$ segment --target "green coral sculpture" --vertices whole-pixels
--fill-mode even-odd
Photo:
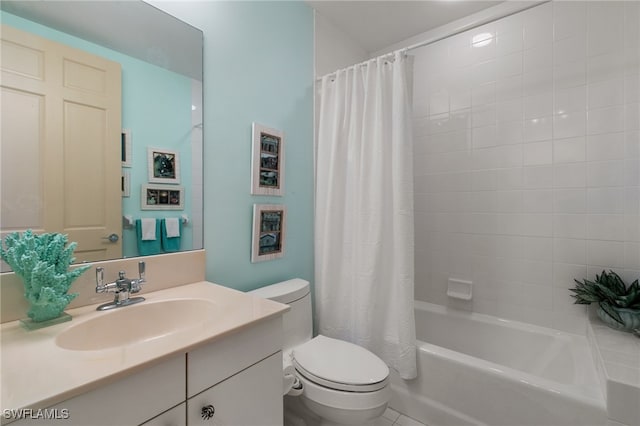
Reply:
[[[59,233],[47,233],[36,235],[31,230],[27,230],[21,235],[17,232],[8,235],[4,240],[5,249],[0,243],[0,256],[24,282],[25,296],[31,305],[27,314],[33,322],[41,322],[56,318],[61,315],[66,307],[78,294],[67,294],[72,283],[92,265],[84,265],[69,271],[68,267],[74,262],[73,253],[78,243],[73,242],[67,245],[67,236]]]

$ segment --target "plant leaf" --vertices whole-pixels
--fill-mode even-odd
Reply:
[[[614,310],[612,306],[607,302],[603,301],[599,303],[599,305],[607,315],[622,325],[624,325],[623,321],[618,312]]]

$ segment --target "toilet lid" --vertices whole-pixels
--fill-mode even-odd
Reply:
[[[378,357],[366,349],[351,343],[319,335],[313,339],[293,349],[293,359],[294,365],[299,372],[309,380],[321,385],[334,389],[356,392],[368,392],[380,389],[386,385],[389,372],[387,365]]]

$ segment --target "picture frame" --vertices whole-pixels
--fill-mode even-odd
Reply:
[[[284,137],[283,132],[254,122],[252,125],[252,160],[251,195],[283,196],[284,192],[284,173],[285,169],[284,144]]]
[[[286,206],[282,205],[254,204],[253,209],[253,227],[252,250],[251,262],[253,263],[275,259],[283,257],[285,253],[286,231],[286,221],[287,211]]]
[[[148,147],[148,182],[151,183],[176,184],[180,184],[180,161],[179,154],[177,151],[161,148]]]
[[[129,170],[122,170],[121,181],[121,185],[122,197],[125,198],[131,197],[130,196],[131,178],[131,174]]]
[[[131,130],[127,129],[122,129],[121,136],[121,166],[127,168],[132,168],[132,137]]]
[[[185,190],[183,186],[141,184],[141,210],[184,210]]]

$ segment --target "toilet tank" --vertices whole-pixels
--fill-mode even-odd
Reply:
[[[287,350],[306,342],[310,340],[312,336],[312,314],[310,290],[310,286],[308,281],[301,279],[293,279],[269,285],[249,292],[248,293],[256,296],[289,305],[291,309],[283,315],[283,325],[284,337],[283,350]]]

